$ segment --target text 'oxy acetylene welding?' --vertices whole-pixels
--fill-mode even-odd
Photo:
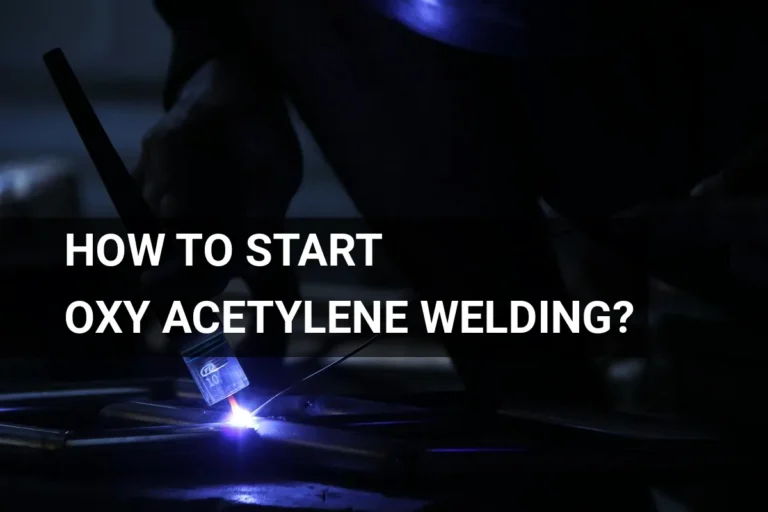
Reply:
[[[69,304],[66,313],[66,327],[75,334],[141,332],[148,317],[160,322],[164,334],[180,332],[206,334],[221,332],[226,334],[274,332],[275,327],[266,321],[279,322],[284,333],[329,334],[406,334],[410,332],[433,334],[473,334],[580,333],[605,334],[614,329],[621,333],[627,332],[626,324],[635,309],[629,301],[622,301],[612,304],[600,301],[548,301],[532,302],[512,300],[506,302],[479,300],[429,301],[384,300],[336,300],[316,302],[302,300],[289,302],[261,300],[200,301],[190,305],[187,301],[162,301],[162,307],[149,300],[125,301],[78,300]],[[272,244],[279,245],[279,265],[303,267],[309,264],[331,267],[374,266],[374,242],[384,239],[381,233],[328,234],[324,243],[318,234],[281,233],[269,235],[259,233],[248,237],[245,263],[255,267],[265,267],[273,263]],[[84,235],[79,242],[73,234],[67,234],[67,266],[106,267],[130,266],[143,268],[167,265],[169,260],[162,256],[168,235],[129,235],[106,234],[97,238],[92,234]],[[236,252],[230,239],[222,234],[207,236],[190,233],[175,235],[172,260],[177,263],[183,259],[183,267],[210,266],[220,268],[231,264]],[[117,318],[130,318],[130,328]],[[353,252],[358,244],[362,245],[362,254]]]

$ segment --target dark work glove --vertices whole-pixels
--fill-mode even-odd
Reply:
[[[179,300],[197,302],[219,296],[232,278],[242,276],[245,270],[245,238],[249,233],[279,231],[288,207],[301,179],[301,152],[282,97],[264,79],[253,81],[243,70],[219,63],[209,63],[191,79],[173,107],[144,138],[141,157],[135,173],[145,199],[166,227],[166,248],[171,249],[176,233],[226,234],[232,242],[233,250],[232,264],[216,268],[203,262],[202,241],[195,241],[195,260],[201,263],[191,267],[184,266],[183,242],[173,247],[176,251],[158,267],[145,270],[142,280],[151,299]],[[258,271],[269,273],[275,270],[268,267]]]

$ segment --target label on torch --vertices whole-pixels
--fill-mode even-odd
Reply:
[[[249,382],[238,360],[235,356],[225,336],[220,332],[185,347],[181,354],[203,398],[209,406],[217,403],[231,396],[249,386]]]

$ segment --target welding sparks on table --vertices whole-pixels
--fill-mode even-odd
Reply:
[[[257,419],[250,414],[250,412],[239,406],[234,396],[229,396],[228,400],[231,408],[231,412],[226,421],[228,425],[239,428],[251,428],[256,429],[258,428]]]

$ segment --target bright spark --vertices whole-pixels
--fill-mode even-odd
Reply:
[[[239,428],[251,428],[256,429],[258,428],[257,419],[250,414],[250,412],[240,407],[234,397],[230,395],[229,400],[231,412],[226,422],[228,425]]]

